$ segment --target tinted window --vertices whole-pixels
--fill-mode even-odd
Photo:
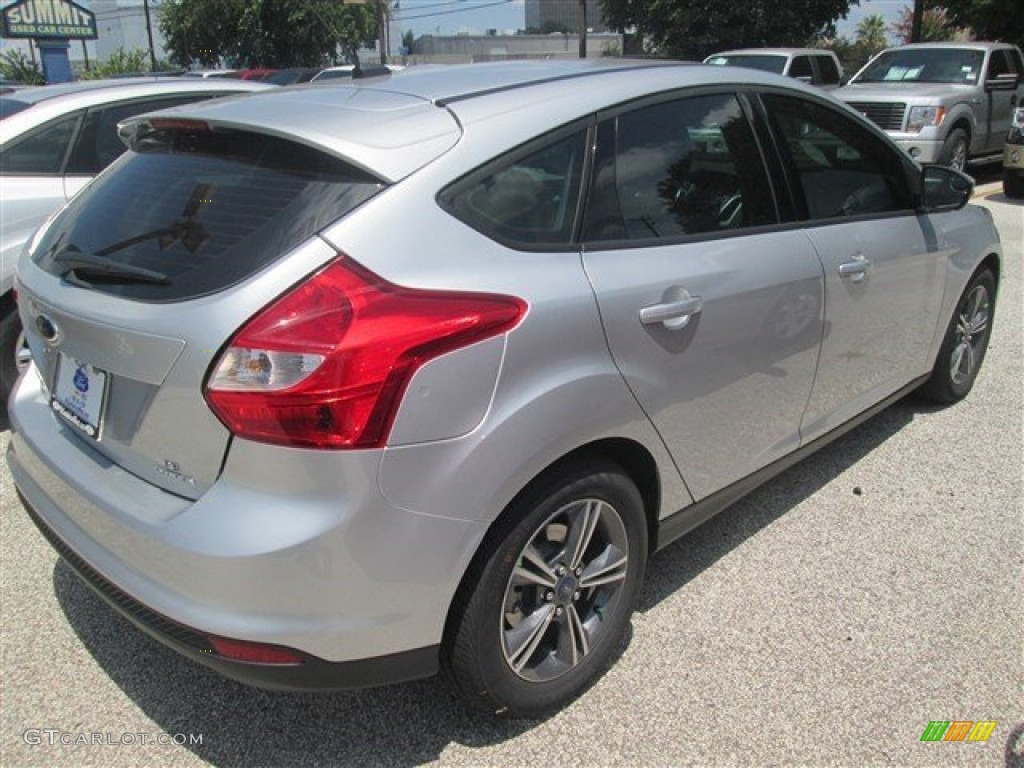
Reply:
[[[1024,76],[1024,58],[1023,60],[1021,54],[1017,49],[1012,49],[1008,52],[1015,71],[1019,76]]]
[[[839,84],[841,78],[839,70],[835,60],[830,56],[818,56],[815,58],[819,68],[821,79],[821,83],[827,85],[835,85]]]
[[[442,203],[451,213],[489,237],[512,244],[533,245],[563,245],[571,242],[577,213],[580,185],[586,150],[586,130],[579,130],[567,136],[550,141],[539,148],[516,153],[468,177],[442,196]]]
[[[910,209],[913,204],[902,157],[879,138],[844,115],[817,103],[778,95],[766,95],[764,99],[777,132],[781,134],[783,150],[795,172],[798,190],[810,218],[816,219],[877,213]]]
[[[31,106],[30,102],[21,101],[15,97],[0,96],[0,119],[3,119],[19,112]]]
[[[14,144],[3,149],[0,164],[0,172],[42,175],[60,175],[68,148],[80,117],[79,113],[50,123],[22,138]]]
[[[813,72],[811,62],[809,56],[797,56],[793,59],[788,73],[790,77],[797,78],[807,78],[808,82],[813,81]]]
[[[993,50],[990,55],[989,65],[986,79],[993,79],[1014,73],[1007,51],[1001,50]]]
[[[77,137],[65,173],[95,175],[122,154],[126,148],[117,135],[117,124],[128,117],[210,98],[220,94],[183,95],[115,104],[89,110]]]
[[[167,284],[96,275],[99,270],[74,275],[99,291],[149,300],[179,300],[214,292],[241,280],[265,266],[380,190],[384,184],[341,160],[285,140],[241,132],[220,131],[193,133],[157,133],[140,142],[140,152],[128,152],[59,215],[42,239],[34,257],[43,270],[66,277],[72,258],[88,258],[165,275]]]
[[[683,99],[639,109],[602,123],[599,131],[592,190],[586,213],[585,240],[657,239],[723,231],[770,223],[776,220],[769,184],[754,136],[735,95],[715,95]]]

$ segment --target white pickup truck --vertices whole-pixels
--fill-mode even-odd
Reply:
[[[842,87],[832,93],[881,127],[918,162],[947,165],[962,171],[969,162],[1000,159],[1016,106],[1024,104],[1024,62],[1020,49],[1010,44],[987,42],[957,42],[906,45],[883,50]]]

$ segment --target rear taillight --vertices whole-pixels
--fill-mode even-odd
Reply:
[[[343,256],[273,302],[244,325],[215,363],[204,392],[210,407],[233,434],[257,441],[294,446],[333,449],[380,447],[384,444],[409,379],[418,368],[431,359],[513,328],[527,310],[523,300],[499,295],[407,289],[389,283]]]

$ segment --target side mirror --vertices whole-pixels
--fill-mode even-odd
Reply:
[[[970,199],[974,186],[974,179],[967,175],[951,168],[933,165],[924,167],[922,174],[922,208],[924,212],[936,212],[957,210],[965,206]]]

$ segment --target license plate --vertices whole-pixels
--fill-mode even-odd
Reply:
[[[104,398],[107,382],[107,373],[90,365],[63,353],[59,353],[56,381],[50,403],[53,410],[59,414],[69,423],[93,439],[99,439]]]

